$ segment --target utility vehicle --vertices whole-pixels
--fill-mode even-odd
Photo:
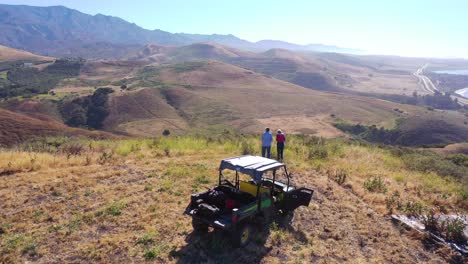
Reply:
[[[300,206],[308,206],[313,194],[313,190],[306,188],[297,188],[291,184],[291,177],[287,170],[286,165],[275,160],[257,156],[245,155],[222,160],[219,169],[219,184],[206,191],[191,195],[191,200],[184,213],[192,217],[192,224],[195,231],[207,231],[209,226],[226,231],[231,235],[234,246],[245,246],[249,242],[252,230],[251,223],[257,220],[269,221],[272,216],[279,214],[284,215],[291,212]],[[231,181],[222,174],[231,174]],[[280,176],[286,179],[279,181]]]

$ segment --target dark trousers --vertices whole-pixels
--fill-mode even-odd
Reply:
[[[284,143],[285,142],[277,142],[277,160],[283,160]]]
[[[267,158],[271,158],[271,146],[262,146],[262,157],[266,157],[265,156],[265,152],[267,156],[266,156]]]

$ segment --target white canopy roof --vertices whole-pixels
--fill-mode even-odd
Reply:
[[[265,158],[259,156],[245,155],[243,156],[234,157],[222,160],[219,170],[221,171],[225,169],[229,169],[238,171],[245,174],[250,175],[256,182],[260,181],[264,172],[270,170],[274,170],[281,167],[285,166],[284,164],[272,159]]]

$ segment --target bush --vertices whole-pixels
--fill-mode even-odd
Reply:
[[[164,129],[164,131],[162,133],[163,136],[169,136],[170,135],[170,131],[168,129]]]
[[[434,210],[430,210],[429,214],[423,216],[422,220],[426,230],[438,235],[442,236],[448,241],[456,243],[460,245],[464,245],[468,242],[467,238],[464,234],[464,230],[466,227],[465,221],[464,221],[458,217],[463,217],[465,216],[460,216],[453,218],[447,218],[441,221],[441,217],[436,216]]]
[[[455,164],[459,166],[463,166],[468,167],[468,155],[462,153],[458,153],[458,154],[451,155],[446,158]]]
[[[387,193],[387,188],[385,183],[383,179],[379,176],[372,176],[372,177],[365,181],[364,184],[364,188],[371,192]]]
[[[346,170],[340,169],[328,169],[327,172],[328,177],[339,184],[339,185],[343,185],[345,182],[347,177],[347,173]]]
[[[391,214],[392,214],[394,209],[399,209],[401,208],[400,193],[397,191],[396,191],[392,193],[392,195],[386,197],[385,199],[386,207],[390,215]]]
[[[420,203],[418,202],[408,201],[404,204],[403,204],[401,209],[405,212],[406,212],[410,215],[417,216],[422,214],[424,210],[424,206]]]
[[[144,256],[145,259],[148,260],[152,260],[157,258],[161,256],[160,255],[168,250],[168,246],[167,245],[159,244],[152,248],[145,251]]]
[[[327,159],[329,154],[327,149],[322,145],[318,145],[314,147],[313,147],[309,150],[308,157],[310,159]]]
[[[253,148],[248,142],[244,140],[241,145],[242,155],[254,154],[255,150]]]
[[[65,154],[66,154],[68,160],[71,156],[75,156],[82,155],[80,154],[84,151],[84,147],[82,144],[78,143],[68,143],[70,144],[65,144],[60,147],[61,152]]]
[[[430,210],[428,214],[422,216],[422,223],[424,224],[426,232],[427,231],[429,231],[434,233],[438,233],[439,231],[439,217],[436,216],[434,210]]]
[[[465,245],[467,242],[467,237],[465,237],[464,232],[466,225],[464,221],[458,218],[450,218],[443,221],[442,220],[441,226],[441,230],[445,237],[447,239],[461,245]]]

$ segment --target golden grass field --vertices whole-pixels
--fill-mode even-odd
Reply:
[[[245,153],[259,154],[258,138],[250,136],[242,136],[226,132],[222,137],[173,136],[151,139],[102,140],[50,138],[40,143],[29,143],[0,151],[0,248],[0,263],[26,262],[31,263],[141,263],[146,262],[169,263],[368,263],[444,263],[457,260],[447,248],[431,246],[423,242],[422,237],[392,224],[388,215],[391,209],[394,213],[410,213],[421,208],[433,208],[446,213],[467,213],[466,182],[442,176],[434,172],[425,173],[412,169],[393,150],[341,139],[327,140],[304,136],[288,136],[285,158],[295,184],[316,190],[310,207],[297,209],[292,219],[277,219],[269,226],[256,226],[254,241],[245,249],[233,249],[226,238],[216,232],[201,234],[193,233],[190,218],[182,215],[192,193],[201,191],[217,183],[217,168],[221,159]],[[372,177],[379,177],[382,181],[381,189],[371,191],[364,186]],[[397,194],[403,204],[413,205],[398,209],[386,204],[387,200]],[[345,181],[340,181],[336,177],[346,174]]]

